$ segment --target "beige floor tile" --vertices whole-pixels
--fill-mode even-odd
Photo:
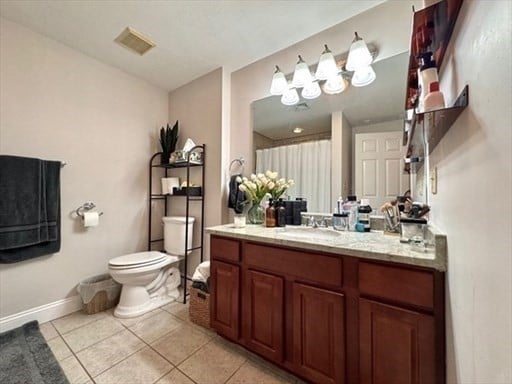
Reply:
[[[154,342],[183,323],[165,311],[161,311],[155,315],[148,318],[144,319],[129,327],[131,331],[148,343]]]
[[[45,339],[47,341],[48,341],[60,335],[58,333],[57,331],[51,322],[45,322],[47,323],[40,324],[39,327],[41,333]]]
[[[82,384],[87,383],[90,379],[85,371],[78,361],[74,356],[71,356],[59,362],[66,376],[71,384]]]
[[[153,348],[168,360],[175,365],[179,364],[202,346],[211,340],[211,337],[185,324],[180,324],[179,326],[162,338],[155,341],[152,345]]]
[[[194,381],[199,384],[216,384],[225,383],[228,378],[245,362],[246,358],[242,355],[235,352],[222,343],[217,340],[214,340],[204,346],[181,364],[177,367]]]
[[[131,318],[126,318],[124,319],[113,316],[113,311],[110,315],[125,326],[130,327],[146,319],[158,314],[162,312],[159,308],[154,310],[146,313],[140,316]]]
[[[64,317],[52,321],[52,323],[59,332],[59,333],[63,334],[90,323],[100,319],[106,317],[106,312],[100,312],[92,315],[88,315],[82,311],[78,311]]]
[[[251,360],[247,360],[233,376],[228,380],[226,384],[292,384],[296,383],[295,378],[291,377],[286,378],[278,374],[273,370],[268,369],[266,366],[258,364]]]
[[[170,313],[194,328],[212,337],[216,335],[216,332],[212,329],[208,329],[198,325],[194,323],[190,320],[189,311],[189,303],[185,304],[181,302],[173,302],[161,308]]]
[[[137,352],[93,379],[98,384],[112,384],[116,383],[123,384],[149,384],[153,383],[168,373],[174,367],[151,349],[147,347]]]
[[[47,342],[54,355],[58,362],[72,355],[71,351],[60,336],[59,336]]]
[[[137,337],[127,330],[124,330],[95,344],[79,352],[77,356],[80,361],[92,377],[96,376],[145,346],[145,344]]]
[[[188,301],[187,304],[183,304],[182,301],[175,301],[160,308],[162,309],[185,321],[188,321],[189,315],[189,305]]]
[[[65,341],[74,352],[77,352],[90,346],[125,329],[122,324],[110,317],[105,317],[83,326],[63,335]]]
[[[171,372],[155,383],[158,384],[196,384],[191,380],[185,375],[177,369],[173,369]]]

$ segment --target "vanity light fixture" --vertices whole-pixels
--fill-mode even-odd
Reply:
[[[356,31],[354,40],[351,45],[346,62],[337,63],[334,56],[326,44],[321,55],[314,76],[312,74],[307,64],[300,54],[290,83],[284,74],[277,65],[273,76],[270,91],[272,95],[281,95],[281,101],[284,105],[291,106],[297,104],[300,100],[298,89],[302,88],[301,95],[303,99],[314,99],[320,96],[322,91],[327,94],[337,94],[342,92],[347,88],[348,83],[347,79],[351,79],[352,86],[360,87],[368,85],[375,80],[376,74],[371,66],[376,50],[370,51],[362,38],[360,38]]]

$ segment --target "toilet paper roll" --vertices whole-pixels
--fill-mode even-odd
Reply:
[[[84,227],[91,227],[98,226],[99,222],[99,213],[97,212],[84,212],[83,215],[83,221]]]

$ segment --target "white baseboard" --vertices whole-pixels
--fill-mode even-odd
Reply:
[[[37,320],[40,323],[47,322],[69,314],[82,309],[83,305],[80,295],[77,295],[47,304],[11,315],[0,319],[0,332],[4,332],[13,329],[33,320]]]

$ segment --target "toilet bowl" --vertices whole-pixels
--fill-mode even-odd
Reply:
[[[171,268],[172,264],[179,261],[179,257],[155,251],[149,251],[130,254],[114,258],[109,261],[109,272],[113,279],[122,285],[120,301],[114,312],[114,316],[121,318],[127,318],[139,316],[154,309],[167,304],[175,300],[177,296],[176,276],[174,276],[174,286],[169,286],[168,281],[169,276],[173,274],[180,274],[176,268]]]

